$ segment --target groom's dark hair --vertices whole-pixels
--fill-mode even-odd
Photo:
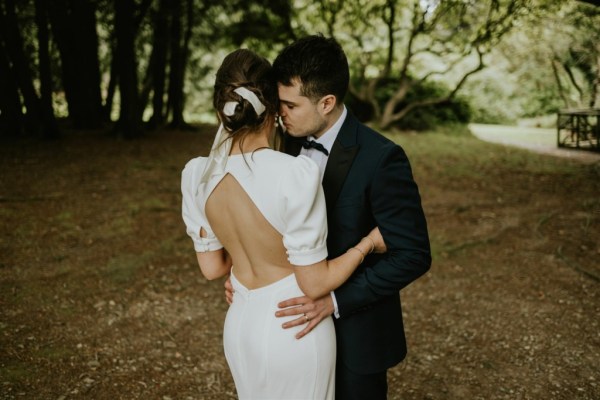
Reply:
[[[349,68],[347,58],[340,44],[333,38],[327,38],[319,34],[305,37],[298,40],[287,46],[276,58],[273,64],[273,71],[278,82],[286,86],[292,86],[294,78],[299,80],[301,84],[301,95],[308,97],[312,101],[316,101],[322,97],[331,94],[335,95],[338,105],[342,103],[348,89],[349,81]]]

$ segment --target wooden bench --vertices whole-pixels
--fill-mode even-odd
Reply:
[[[600,151],[600,109],[581,109],[577,110],[562,110],[558,112],[557,121],[557,143],[558,147],[575,148],[596,151]]]

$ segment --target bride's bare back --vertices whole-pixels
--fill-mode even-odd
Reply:
[[[282,236],[266,219],[236,179],[232,175],[226,174],[210,194],[205,206],[206,214],[212,229],[232,258],[236,278],[249,289],[254,289],[265,286],[293,273],[293,268],[287,258],[287,254],[282,240]]]

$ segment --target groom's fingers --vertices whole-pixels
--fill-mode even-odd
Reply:
[[[318,316],[317,316],[309,322],[305,328],[303,330],[296,334],[296,339],[300,339],[313,330],[316,325],[322,320],[322,317]]]
[[[229,291],[230,290],[225,290],[225,294],[226,300],[229,305],[232,305],[233,301],[233,292]]]
[[[303,312],[303,311],[298,312],[298,311],[294,309],[298,306],[302,306],[307,303],[311,302],[311,299],[306,296],[300,296],[302,297],[297,297],[286,300],[278,303],[278,307],[285,309],[289,307],[293,307],[294,312],[288,313],[281,313],[287,310],[278,311],[277,316],[296,315]]]
[[[285,329],[291,328],[297,326],[302,325],[307,323],[306,319],[303,314],[301,317],[290,321],[285,322],[282,326]]]
[[[231,305],[233,301],[233,294],[234,290],[229,277],[228,278],[224,284],[225,290],[225,294],[226,300],[229,305]]]

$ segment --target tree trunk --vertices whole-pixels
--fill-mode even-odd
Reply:
[[[190,52],[190,44],[193,32],[192,28],[194,25],[194,0],[186,0],[187,6],[187,23],[185,32],[184,39],[182,46],[182,63],[180,71],[180,79],[179,77],[180,84],[179,88],[181,95],[180,94],[181,100],[180,111],[182,116],[181,119],[183,122],[183,112],[185,104],[185,96],[184,91],[185,79],[185,75],[187,68]],[[188,126],[186,122],[183,123]]]
[[[570,108],[570,102],[563,85],[558,71],[557,64],[560,65],[560,61],[555,54],[555,56],[550,62],[552,68],[553,74],[557,88],[558,93],[562,100],[565,108]]]
[[[149,121],[148,125],[150,129],[154,129],[163,124],[165,119],[164,106],[164,101],[168,48],[168,0],[161,0],[159,4],[159,9],[155,16],[155,28],[153,40],[153,49],[150,66],[150,73],[152,77],[152,87],[153,95],[152,102],[153,114]]]
[[[115,41],[114,36],[111,41],[112,42],[111,49],[111,60],[110,71],[109,84],[107,90],[107,94],[104,102],[103,109],[103,113],[105,121],[111,121],[112,109],[113,107],[114,97],[118,83],[118,71]]]
[[[18,89],[2,39],[2,35],[0,35],[0,137],[20,137],[23,132],[23,118],[22,109]],[[2,12],[0,12],[0,23],[4,24]]]
[[[49,0],[48,10],[53,34],[58,46],[61,58],[62,74],[62,79],[69,110],[69,116],[73,121],[76,128],[84,129],[101,127],[103,120],[102,100],[100,90],[100,72],[98,54],[98,38],[96,30],[95,2],[91,0]]]
[[[111,119],[114,97],[119,81],[119,64],[117,55],[115,35],[113,31],[110,37],[110,50],[111,59],[109,83],[103,107],[105,119],[109,122]],[[139,7],[139,12],[133,16],[134,42],[141,24],[144,18],[146,13],[154,0],[143,0]],[[138,107],[142,114],[146,102],[140,101]]]
[[[141,133],[141,115],[139,111],[138,83],[137,78],[137,67],[135,51],[135,11],[136,9],[134,0],[115,0],[115,27],[117,43],[116,47],[117,67],[117,73],[119,77],[120,109],[120,116],[117,125],[117,132],[124,137],[129,138],[138,137]]]
[[[32,134],[37,134],[40,129],[40,102],[33,84],[33,75],[30,67],[30,63],[25,53],[23,41],[16,16],[14,0],[5,0],[5,5],[3,21],[2,34],[8,55],[9,60],[12,65],[12,70],[18,87],[23,99],[27,111],[25,116],[26,130]]]
[[[185,127],[185,122],[183,116],[183,86],[184,52],[181,44],[182,28],[182,0],[174,0],[171,4],[171,26],[170,49],[171,60],[170,65],[169,88],[168,92],[169,98],[169,108],[171,112],[171,120],[170,127],[175,129]]]
[[[59,132],[57,122],[54,114],[52,98],[52,78],[50,66],[49,43],[49,32],[46,6],[47,6],[46,0],[35,0],[35,16],[37,27],[38,51],[40,78],[40,84],[41,100],[40,104],[42,119],[42,134],[45,139],[54,139],[59,137]]]
[[[597,55],[596,60],[596,64],[595,68],[596,74],[595,78],[592,83],[591,96],[590,101],[589,108],[595,108],[598,101],[598,96],[600,92],[600,44],[596,44],[596,53]]]

